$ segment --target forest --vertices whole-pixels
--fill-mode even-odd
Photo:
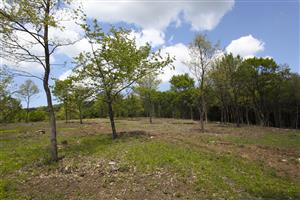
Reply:
[[[268,56],[243,56],[229,52],[211,39],[209,33],[199,31],[189,40],[187,58],[180,61],[189,71],[185,73],[175,73],[166,84],[170,87],[162,88],[161,75],[176,68],[174,64],[179,59],[148,42],[140,44],[130,28],[112,24],[105,28],[100,19],[89,17],[81,6],[75,7],[75,1],[49,0],[13,0],[0,3],[0,57],[0,199],[274,199],[300,199],[299,153],[300,147],[300,75],[288,65]],[[85,49],[71,58],[69,75],[63,78],[53,75],[53,71],[65,66],[67,62],[54,57],[61,47],[70,48],[81,40],[85,40]],[[60,23],[68,20],[67,14],[80,28],[80,39],[61,39],[52,35],[55,29],[60,35],[68,34],[69,29]],[[37,75],[20,67],[23,62],[40,67],[41,73]],[[47,101],[45,105],[31,106],[38,97]],[[64,64],[56,64],[58,60]]]

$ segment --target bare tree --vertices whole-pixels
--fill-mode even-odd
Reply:
[[[28,79],[29,80],[26,80],[24,84],[20,85],[18,92],[17,90],[17,95],[26,102],[26,122],[28,122],[29,112],[30,101],[32,97],[39,93],[39,89],[38,88],[32,80]]]
[[[154,101],[155,93],[158,87],[158,86],[161,82],[161,80],[157,79],[158,74],[156,73],[149,73],[137,82],[138,84],[136,88],[135,89],[144,103],[144,108],[146,112],[149,117],[149,121],[152,125],[152,119],[154,115]]]
[[[200,35],[196,35],[193,41],[189,46],[190,60],[186,62],[189,67],[191,72],[197,80],[197,81],[199,85],[200,93],[200,99],[199,110],[200,116],[201,130],[204,131],[204,118],[206,110],[205,93],[206,81],[207,73],[211,67],[212,66],[217,49],[217,45],[212,45],[210,41],[207,40],[206,35],[204,35],[198,34]]]

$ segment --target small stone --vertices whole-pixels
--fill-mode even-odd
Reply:
[[[117,163],[113,161],[111,161],[110,160],[109,165],[115,165]]]
[[[35,131],[36,133],[41,134],[45,134],[45,130],[39,130]]]
[[[280,160],[283,162],[287,162],[287,160],[285,159]]]

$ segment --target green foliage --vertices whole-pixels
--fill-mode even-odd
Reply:
[[[114,113],[112,105],[120,93],[142,78],[151,73],[158,72],[173,61],[168,55],[166,58],[162,58],[159,51],[155,52],[151,52],[151,48],[149,44],[144,46],[138,47],[135,40],[130,38],[130,31],[120,28],[111,27],[108,33],[103,33],[96,19],[91,26],[88,23],[81,25],[85,32],[85,38],[88,40],[92,47],[92,52],[81,52],[75,59],[78,67],[75,70],[77,80],[88,81],[97,96],[101,92],[108,107],[108,111],[111,122],[113,137],[114,139],[116,136],[116,131],[114,123]]]
[[[31,113],[30,111],[29,117],[29,121],[33,122],[44,121],[49,118],[48,117],[48,116],[46,112],[42,110],[38,109],[35,110],[34,109]]]
[[[18,91],[18,95],[23,99],[24,99],[25,102],[29,104],[30,98],[39,93],[39,89],[38,88],[34,83],[32,80],[29,79],[27,80],[21,85],[20,86]]]
[[[154,108],[156,91],[161,81],[157,79],[157,73],[150,73],[138,81],[138,85],[134,88],[135,91],[139,96],[142,102],[143,102],[145,114],[150,117],[150,121],[152,124],[152,118],[154,115]]]
[[[16,117],[21,110],[21,106],[20,102],[16,99],[12,98],[9,94],[8,96],[1,97],[0,102],[0,108],[1,112],[0,113],[0,123],[16,122]]]
[[[81,26],[85,29],[85,36],[93,46],[92,52],[83,52],[78,56],[75,59],[78,64],[77,72],[79,77],[90,80],[90,84],[98,91],[103,91],[107,101],[110,101],[122,91],[130,86],[134,83],[148,74],[162,69],[162,68],[171,63],[172,60],[168,56],[166,59],[162,59],[159,51],[155,53],[151,52],[151,48],[149,45],[138,47],[134,39],[130,39],[130,31],[121,28],[119,29],[112,27],[106,35],[102,30],[95,19],[92,27],[86,24]]]
[[[176,75],[172,76],[171,80],[169,81],[171,84],[171,90],[176,91],[184,91],[189,89],[194,88],[195,83],[194,79],[190,77],[186,72],[185,74],[181,75]]]

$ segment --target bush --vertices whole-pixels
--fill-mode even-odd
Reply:
[[[35,111],[31,111],[29,114],[29,121],[33,122],[44,121],[46,120],[47,116],[46,112],[41,110],[33,110]]]

